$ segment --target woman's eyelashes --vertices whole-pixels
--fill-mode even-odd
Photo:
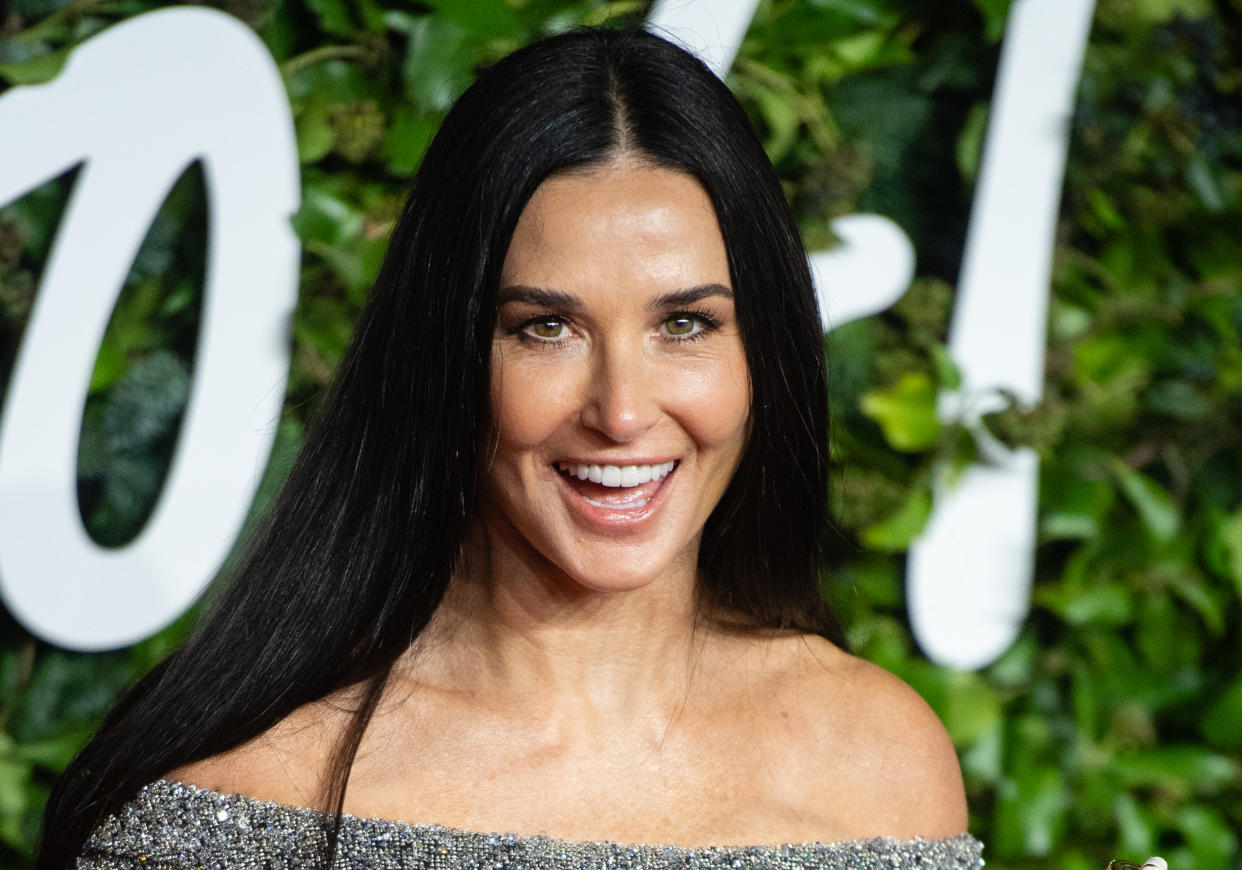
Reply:
[[[721,327],[721,321],[712,314],[705,311],[680,311],[667,316],[660,324],[661,334],[672,340],[682,342],[700,340]]]
[[[569,333],[569,324],[566,319],[560,316],[543,314],[526,320],[511,331],[523,339],[545,344],[558,344],[567,338]]]
[[[683,343],[701,340],[720,328],[722,324],[718,317],[708,311],[677,311],[667,315],[655,325],[655,331],[664,340],[671,343]],[[506,331],[527,343],[548,346],[561,344],[570,339],[573,334],[572,320],[565,315],[544,313],[521,321]]]

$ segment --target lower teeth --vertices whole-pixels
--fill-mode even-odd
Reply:
[[[643,507],[648,503],[648,499],[643,498],[632,502],[628,502],[623,505],[611,504],[600,502],[584,496],[585,500],[590,504],[597,507],[620,510],[633,510]]]

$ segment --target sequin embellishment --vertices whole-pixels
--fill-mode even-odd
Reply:
[[[682,847],[567,841],[549,837],[483,833],[345,815],[334,866],[338,870],[391,870],[421,868],[428,870],[761,870],[905,870],[977,870],[983,866],[980,843],[968,835],[938,840],[879,839],[774,846]],[[242,795],[223,795],[213,791],[162,780],[148,786],[96,829],[75,865],[78,870],[117,870],[141,866],[246,870],[315,867],[326,840],[326,815],[315,810],[273,803]]]

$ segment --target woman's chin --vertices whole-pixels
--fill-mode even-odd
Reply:
[[[568,579],[585,592],[606,594],[634,592],[659,585],[670,573],[668,564],[625,564],[624,559],[605,557],[587,564],[580,563],[572,570],[566,572]]]

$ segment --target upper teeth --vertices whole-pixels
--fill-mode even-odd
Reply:
[[[573,464],[563,462],[557,463],[558,469],[581,480],[588,480],[609,487],[632,487],[662,478],[671,472],[675,466],[675,460],[657,465],[629,465],[625,466]]]

